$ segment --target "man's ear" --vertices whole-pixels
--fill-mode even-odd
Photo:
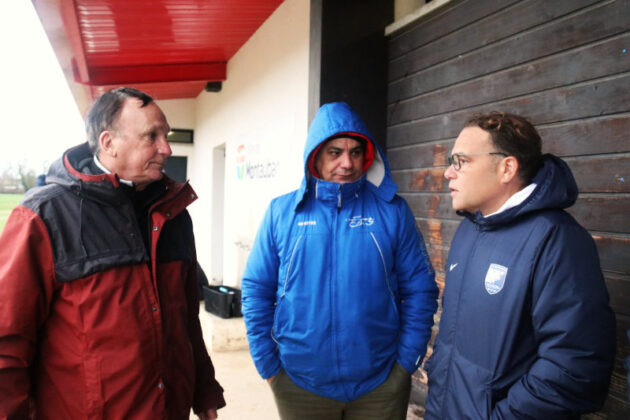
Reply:
[[[501,173],[501,177],[500,181],[504,184],[507,184],[513,181],[517,176],[518,171],[519,167],[518,160],[513,156],[506,156],[503,160],[500,166]]]
[[[99,140],[100,149],[101,153],[105,154],[113,158],[117,157],[117,153],[115,145],[113,141],[114,137],[112,131],[106,130],[100,133]]]

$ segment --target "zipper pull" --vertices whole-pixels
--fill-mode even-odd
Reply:
[[[342,203],[342,197],[341,190],[342,186],[340,185],[338,190],[338,194],[337,211],[338,215],[340,212],[341,207]]]

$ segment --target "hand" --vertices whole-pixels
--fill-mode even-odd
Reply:
[[[217,413],[217,409],[213,408],[212,408],[198,414],[199,419],[202,420],[212,420],[217,419],[218,415]]]
[[[266,379],[266,380],[268,383],[269,384],[270,384],[276,379],[277,375],[275,375],[271,377]]]

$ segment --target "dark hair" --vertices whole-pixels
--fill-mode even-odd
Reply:
[[[357,141],[359,144],[363,153],[367,152],[366,151],[367,145],[366,146],[367,141],[365,138],[360,136],[347,133],[339,133],[330,137],[323,142],[321,143],[323,147],[323,145],[333,140],[341,138],[348,138]]]
[[[95,155],[99,150],[99,136],[103,131],[111,129],[126,99],[131,98],[139,99],[142,103],[141,107],[145,106],[153,101],[153,98],[147,94],[137,89],[125,87],[122,87],[108,91],[98,98],[91,107],[86,117],[86,132],[90,149]]]
[[[524,117],[502,112],[493,111],[485,114],[476,114],[467,121],[465,127],[476,126],[490,133],[493,145],[496,147],[497,151],[503,152],[516,158],[519,164],[518,175],[522,182],[526,185],[530,183],[538,171],[542,160],[541,143],[541,138],[534,126]]]

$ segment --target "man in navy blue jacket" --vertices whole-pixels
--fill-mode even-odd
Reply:
[[[562,160],[554,156],[541,154],[541,140],[534,127],[524,118],[504,113],[493,112],[471,118],[456,140],[445,176],[449,181],[453,208],[464,217],[453,239],[447,264],[442,316],[433,354],[427,363],[429,387],[425,419],[569,419],[600,408],[606,396],[615,352],[615,325],[593,238],[564,210],[576,201],[578,190],[570,170]]]
[[[261,376],[269,381],[282,419],[405,419],[410,386],[410,376],[422,362],[431,333],[438,292],[422,238],[416,230],[414,218],[406,202],[399,197],[384,155],[357,114],[344,102],[323,105],[310,127],[304,153],[305,176],[301,188],[272,201],[262,222],[243,276],[243,310],[252,357]]]

